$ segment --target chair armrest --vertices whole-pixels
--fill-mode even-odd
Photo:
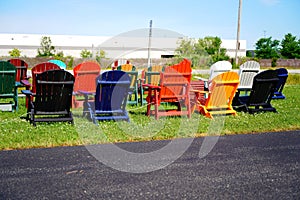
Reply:
[[[89,99],[90,94],[91,95],[95,95],[95,92],[92,92],[79,90],[78,92],[77,90],[77,93],[83,95],[85,99],[86,103]],[[75,94],[76,96],[76,93]]]
[[[210,80],[208,79],[207,79],[197,76],[194,77],[197,78],[197,79],[202,81],[207,82]]]
[[[190,90],[190,92],[200,93],[204,94],[208,94],[209,92],[210,91],[197,90],[192,90],[194,89]]]
[[[78,90],[77,93],[85,96],[91,95],[95,95],[95,92],[84,91],[82,90]],[[74,91],[75,95],[76,95],[76,94]]]
[[[156,85],[146,84],[142,84],[143,87],[147,87],[153,89],[160,89],[161,87]]]
[[[20,81],[23,85],[27,87],[31,87],[32,86],[30,82],[29,83],[28,79],[24,79]]]
[[[27,96],[32,96],[34,94],[29,90],[21,90],[21,93],[26,95]]]

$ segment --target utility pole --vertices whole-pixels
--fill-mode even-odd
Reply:
[[[235,58],[235,63],[238,64],[238,52],[240,49],[240,44],[239,40],[240,36],[240,20],[241,14],[242,0],[239,0],[238,14],[238,18],[237,33],[236,47]]]
[[[148,50],[148,66],[146,67],[150,67],[151,65],[151,55],[150,57],[151,49],[151,45],[152,31],[152,20],[150,20],[150,24],[149,35]]]

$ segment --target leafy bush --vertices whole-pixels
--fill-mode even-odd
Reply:
[[[9,55],[12,57],[20,57],[21,53],[21,51],[19,49],[15,48],[13,50],[9,51]]]

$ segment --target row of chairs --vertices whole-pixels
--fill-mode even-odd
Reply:
[[[196,87],[194,99],[194,106],[198,111],[206,116],[211,118],[215,115],[220,114],[231,114],[236,115],[236,110],[241,110],[253,113],[263,111],[271,111],[276,112],[276,109],[271,104],[271,99],[284,99],[285,97],[282,92],[288,76],[288,70],[281,68],[274,70],[270,70],[260,71],[260,66],[258,62],[254,61],[248,61],[241,65],[238,73],[232,71],[232,65],[227,61],[219,61],[211,66],[210,74],[210,78],[205,80],[200,77],[198,81],[192,82],[192,86]]]
[[[79,95],[84,96],[82,105],[84,109],[83,113],[95,122],[98,120],[120,119],[130,121],[126,110],[127,96],[133,94],[132,81],[133,79],[128,72],[135,71],[132,69],[126,69],[121,67],[130,67],[130,65],[119,66],[118,70],[105,72],[100,76],[100,66],[87,70],[82,70],[88,66],[83,63],[73,70],[73,75],[50,64],[40,64],[43,66],[52,66],[51,70],[44,68],[45,73],[37,73],[33,72],[33,76],[31,90],[28,90],[29,84],[26,85],[26,79],[20,81],[27,86],[23,93],[27,96],[28,102],[28,108],[27,119],[34,124],[38,121],[72,121],[70,109],[65,107],[66,105],[62,105],[66,110],[58,110],[60,99],[56,97],[68,98],[74,99]],[[147,115],[154,115],[157,120],[161,116],[187,115],[189,118],[196,107],[199,112],[206,116],[211,117],[216,114],[236,114],[231,105],[234,97],[237,98],[237,102],[243,102],[243,98],[236,94],[241,77],[236,73],[231,71],[227,72],[223,72],[207,82],[208,91],[201,88],[205,85],[203,81],[191,81],[191,62],[185,59],[178,64],[166,67],[162,70],[164,72],[160,72],[144,71],[145,74],[149,73],[159,79],[158,83],[152,84],[150,80],[151,76],[142,78],[139,86],[134,88],[141,94],[146,94],[147,110]],[[76,77],[80,77],[86,83],[94,84],[96,89],[91,91],[87,88],[75,88],[76,82]],[[43,117],[39,119],[35,119],[35,115],[44,115],[51,112],[59,115],[56,119]],[[165,102],[173,104],[160,110],[160,105]],[[48,108],[45,103],[47,99],[53,101]],[[55,97],[46,97],[44,96],[53,94],[47,90],[54,91]],[[71,94],[63,90],[57,88],[62,87],[69,91],[72,86]],[[251,87],[250,100],[255,87]],[[257,79],[262,80],[264,76],[258,75]],[[45,94],[38,96],[41,91],[45,91]],[[89,96],[94,96],[93,100],[89,99]],[[136,99],[139,93],[134,93]],[[38,104],[40,109],[35,109]],[[39,86],[38,90],[34,83]],[[66,93],[66,96],[61,93],[62,92]],[[206,99],[204,94],[208,94]],[[262,106],[266,109],[266,104]],[[122,70],[128,70],[126,73]],[[43,104],[45,108],[39,105]]]

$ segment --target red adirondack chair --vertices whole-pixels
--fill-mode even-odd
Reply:
[[[149,89],[148,95],[146,99],[148,104],[147,109],[147,116],[154,115],[157,120],[161,116],[181,116],[186,115],[190,118],[191,117],[190,94],[190,88],[191,74],[192,70],[190,60],[185,59],[178,64],[171,66],[166,67],[163,72],[160,73],[160,84],[156,85],[144,84],[143,86]],[[170,106],[170,108],[167,107],[162,109],[159,108],[160,104],[164,102],[173,103],[176,107],[175,109]],[[183,109],[184,106],[187,109]],[[154,109],[151,108],[154,106]]]
[[[74,108],[78,108],[83,106],[84,99],[82,98],[82,94],[77,91],[84,91],[94,93],[96,90],[96,79],[99,74],[100,74],[101,68],[99,63],[95,61],[86,61],[79,64],[75,67],[73,68],[73,72],[75,79],[74,89],[73,93],[72,102],[72,107]]]
[[[22,86],[21,81],[22,80],[27,80],[31,77],[28,77],[27,74],[28,65],[25,61],[18,58],[13,58],[7,61],[12,64],[16,67],[16,86],[18,87]],[[25,88],[28,89],[30,88]]]
[[[22,80],[21,81],[22,84],[25,85],[26,88],[30,88],[32,94],[33,92],[33,96],[36,92],[36,88],[35,83],[36,75],[48,70],[61,70],[61,68],[57,65],[53,63],[48,62],[44,62],[36,65],[31,69],[32,75],[32,79],[31,83],[28,79]],[[28,103],[29,101],[28,97],[26,97],[26,107],[28,107]],[[33,100],[32,98],[31,100]]]

